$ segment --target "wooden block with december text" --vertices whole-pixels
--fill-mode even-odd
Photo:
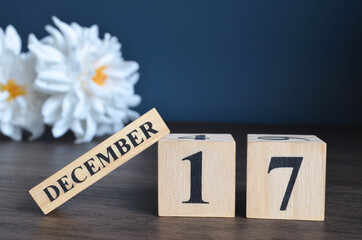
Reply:
[[[47,214],[83,190],[126,162],[130,159],[150,146],[169,133],[169,130],[156,110],[157,109],[153,109],[148,112],[131,123],[74,161],[33,188],[29,192],[45,215]]]
[[[308,220],[323,221],[325,213],[325,189],[326,167],[326,143],[313,135],[288,135],[248,134],[247,157],[247,203],[246,214],[248,218],[283,219]]]
[[[170,134],[159,141],[158,150],[158,208],[159,216],[179,216],[202,217],[235,217],[235,211],[235,142],[231,135],[227,134]]]

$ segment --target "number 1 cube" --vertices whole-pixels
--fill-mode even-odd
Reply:
[[[247,157],[247,198],[246,217],[251,218],[280,219],[309,220],[323,221],[325,213],[325,189],[326,167],[326,143],[315,136],[311,135],[284,135],[248,134]]]
[[[170,134],[159,141],[158,146],[158,210],[159,216],[178,216],[201,217],[235,217],[235,176],[236,172],[235,165],[236,163],[235,142],[231,135],[227,134]]]

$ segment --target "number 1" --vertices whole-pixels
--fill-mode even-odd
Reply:
[[[293,169],[284,197],[280,208],[281,211],[285,211],[287,207],[296,179],[303,159],[303,157],[272,157],[269,166],[268,173],[274,169],[277,168],[288,168],[292,167]]]
[[[188,201],[184,201],[181,203],[197,203],[208,204],[208,202],[203,201],[202,198],[202,151],[201,151],[182,159],[183,160],[188,160],[190,161],[191,169],[190,173],[191,172],[190,176],[191,180],[190,193],[190,198]]]

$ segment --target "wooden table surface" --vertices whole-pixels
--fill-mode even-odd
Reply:
[[[104,139],[98,139],[88,144],[75,145],[70,134],[60,139],[45,138],[32,142],[12,142],[4,137],[0,137],[0,239],[362,239],[362,127],[329,127],[293,125],[255,125],[232,124],[168,123],[172,133],[232,133],[237,143],[237,169],[236,218],[201,218],[157,217],[157,149],[154,145],[67,202],[45,217],[27,191],[102,141]],[[266,133],[315,134],[326,142],[328,147],[327,165],[326,220],[322,222],[245,219],[246,133]]]

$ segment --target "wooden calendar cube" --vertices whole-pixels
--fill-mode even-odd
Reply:
[[[159,216],[222,217],[235,217],[235,176],[236,172],[235,165],[236,161],[235,142],[231,135],[227,134],[170,134],[158,142],[158,208]]]
[[[282,219],[311,220],[324,221],[325,197],[326,159],[326,143],[315,136],[311,135],[279,135],[257,134],[248,134],[247,157],[247,203],[246,214],[248,218]]]

